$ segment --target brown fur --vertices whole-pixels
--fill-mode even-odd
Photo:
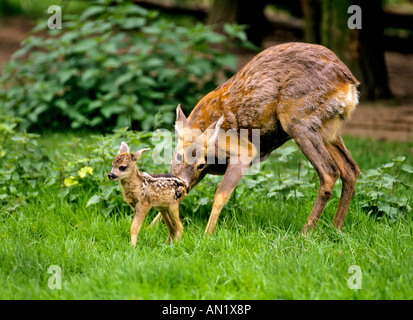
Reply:
[[[146,149],[142,149],[133,154],[129,154],[128,150],[117,155],[113,161],[112,169],[108,176],[112,180],[119,180],[122,187],[124,200],[130,205],[134,211],[134,215],[131,227],[131,243],[134,247],[137,241],[137,237],[142,223],[147,213],[152,207],[158,209],[165,221],[169,231],[169,239],[179,240],[183,232],[183,227],[179,217],[179,205],[181,201],[186,193],[186,185],[178,178],[170,174],[151,175],[139,171],[136,164],[141,155]],[[123,166],[127,168],[124,170],[119,170]]]
[[[303,43],[287,43],[266,49],[256,56],[229,80],[207,95],[199,102],[187,119],[180,108],[177,109],[177,121],[183,122],[183,129],[178,133],[180,140],[185,140],[184,136],[190,129],[199,129],[201,135],[183,143],[176,148],[173,162],[171,166],[172,173],[181,178],[191,190],[207,173],[226,175],[216,193],[212,210],[206,232],[212,233],[220,212],[248,165],[207,165],[199,171],[198,164],[176,163],[177,154],[186,155],[187,148],[194,143],[202,145],[199,141],[207,129],[213,127],[223,115],[224,121],[221,127],[226,130],[232,128],[239,133],[241,129],[260,129],[260,159],[264,160],[275,149],[292,138],[310,161],[320,177],[320,188],[318,196],[307,222],[303,229],[303,234],[313,228],[321,214],[330,196],[336,179],[341,176],[343,183],[343,190],[335,221],[335,225],[340,229],[353,194],[359,170],[340,138],[339,131],[342,121],[350,116],[358,102],[357,87],[359,83],[348,69],[333,52],[322,46]],[[200,164],[206,160],[199,159]]]

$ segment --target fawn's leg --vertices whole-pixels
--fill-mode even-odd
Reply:
[[[355,187],[357,179],[360,173],[360,169],[352,158],[348,150],[347,150],[341,137],[337,135],[337,137],[335,141],[327,146],[327,149],[337,165],[339,169],[342,182],[342,188],[340,201],[337,210],[334,221],[334,224],[339,231],[342,228],[350,203],[355,191]]]
[[[339,175],[339,170],[335,162],[325,146],[320,134],[318,132],[310,131],[305,128],[296,127],[291,129],[290,134],[298,146],[312,164],[318,175],[320,180],[320,186],[316,201],[308,218],[307,221],[302,230],[303,235],[310,233],[317,223],[328,201],[332,194],[332,190]]]
[[[151,206],[142,204],[138,204],[135,208],[131,228],[131,246],[135,246],[137,242],[137,236],[141,227],[143,221]]]
[[[168,212],[172,222],[173,228],[174,230],[172,235],[171,236],[173,237],[174,241],[179,241],[183,233],[183,226],[179,216],[179,203],[172,203],[168,209]]]
[[[214,230],[217,220],[222,209],[230,197],[233,191],[242,177],[244,172],[249,166],[239,163],[237,164],[229,164],[226,171],[222,181],[215,194],[214,199],[213,205],[211,213],[205,232],[207,234],[212,234]]]
[[[163,221],[164,220],[168,230],[168,243],[171,243],[172,239],[173,241],[173,236],[175,232],[175,228],[173,220],[169,213],[167,208],[161,208],[160,211]]]
[[[161,215],[160,211],[151,223],[147,228],[148,229],[150,229],[159,224],[162,220],[162,213]]]

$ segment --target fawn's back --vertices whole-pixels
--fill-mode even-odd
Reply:
[[[288,126],[300,122],[303,128],[320,132],[326,142],[334,140],[342,119],[346,118],[358,103],[358,95],[356,87],[359,83],[348,69],[337,57],[333,52],[322,46],[303,43],[287,43],[268,48],[256,56],[233,77],[203,98],[197,105],[188,118],[189,126],[203,131],[211,124],[224,115],[225,121],[222,128],[226,130],[230,128],[237,130],[242,129],[260,129],[260,148],[261,158],[265,158],[269,153],[289,139]]]
[[[179,203],[183,198],[186,193],[186,188],[185,183],[178,178],[172,175],[159,174],[157,175],[150,175],[144,172],[141,173],[144,178],[142,185],[141,193],[143,198],[147,199],[153,207],[168,207],[172,203]]]

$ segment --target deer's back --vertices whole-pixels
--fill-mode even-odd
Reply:
[[[140,172],[143,178],[141,195],[154,207],[167,207],[170,203],[177,202],[181,201],[186,192],[186,186],[184,182],[175,176],[170,174],[162,174],[150,175],[144,172]]]
[[[204,130],[224,113],[225,118],[224,129],[260,129],[261,135],[261,148],[268,144],[268,149],[272,149],[285,142],[288,136],[281,124],[283,117],[289,117],[298,120],[322,122],[340,115],[344,117],[351,112],[345,104],[337,100],[346,100],[350,94],[352,99],[357,97],[356,87],[359,83],[347,67],[338,58],[333,52],[323,46],[303,43],[286,43],[268,48],[257,55],[250,61],[235,75],[201,100],[188,118],[192,127]],[[351,108],[355,107],[356,101]]]

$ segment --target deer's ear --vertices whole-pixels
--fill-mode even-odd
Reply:
[[[208,157],[212,154],[216,155],[215,154],[215,146],[217,142],[220,143],[226,144],[226,138],[224,137],[223,139],[219,139],[220,134],[224,133],[224,131],[221,127],[225,119],[222,115],[219,120],[214,122],[197,138],[197,142],[206,148],[207,152]]]
[[[218,137],[222,124],[223,123],[225,119],[224,116],[221,116],[219,120],[208,127],[207,131],[212,130],[209,132],[207,132],[208,142],[209,145],[214,145]],[[212,131],[212,135],[211,133]]]
[[[131,157],[132,161],[137,162],[140,158],[143,153],[144,152],[150,150],[150,148],[143,148],[145,149],[141,149],[132,154],[131,153]]]
[[[184,114],[181,108],[181,107],[180,103],[177,107],[176,112],[176,121],[175,126],[177,129],[179,132],[181,127],[183,129],[188,128],[188,123],[187,119]]]
[[[130,153],[130,149],[128,145],[126,143],[122,141],[121,145],[120,146],[119,153]]]
[[[214,145],[218,138],[222,124],[224,121],[224,116],[221,116],[219,120],[214,122],[198,137],[198,141],[203,144],[206,145],[210,145],[210,146]]]

